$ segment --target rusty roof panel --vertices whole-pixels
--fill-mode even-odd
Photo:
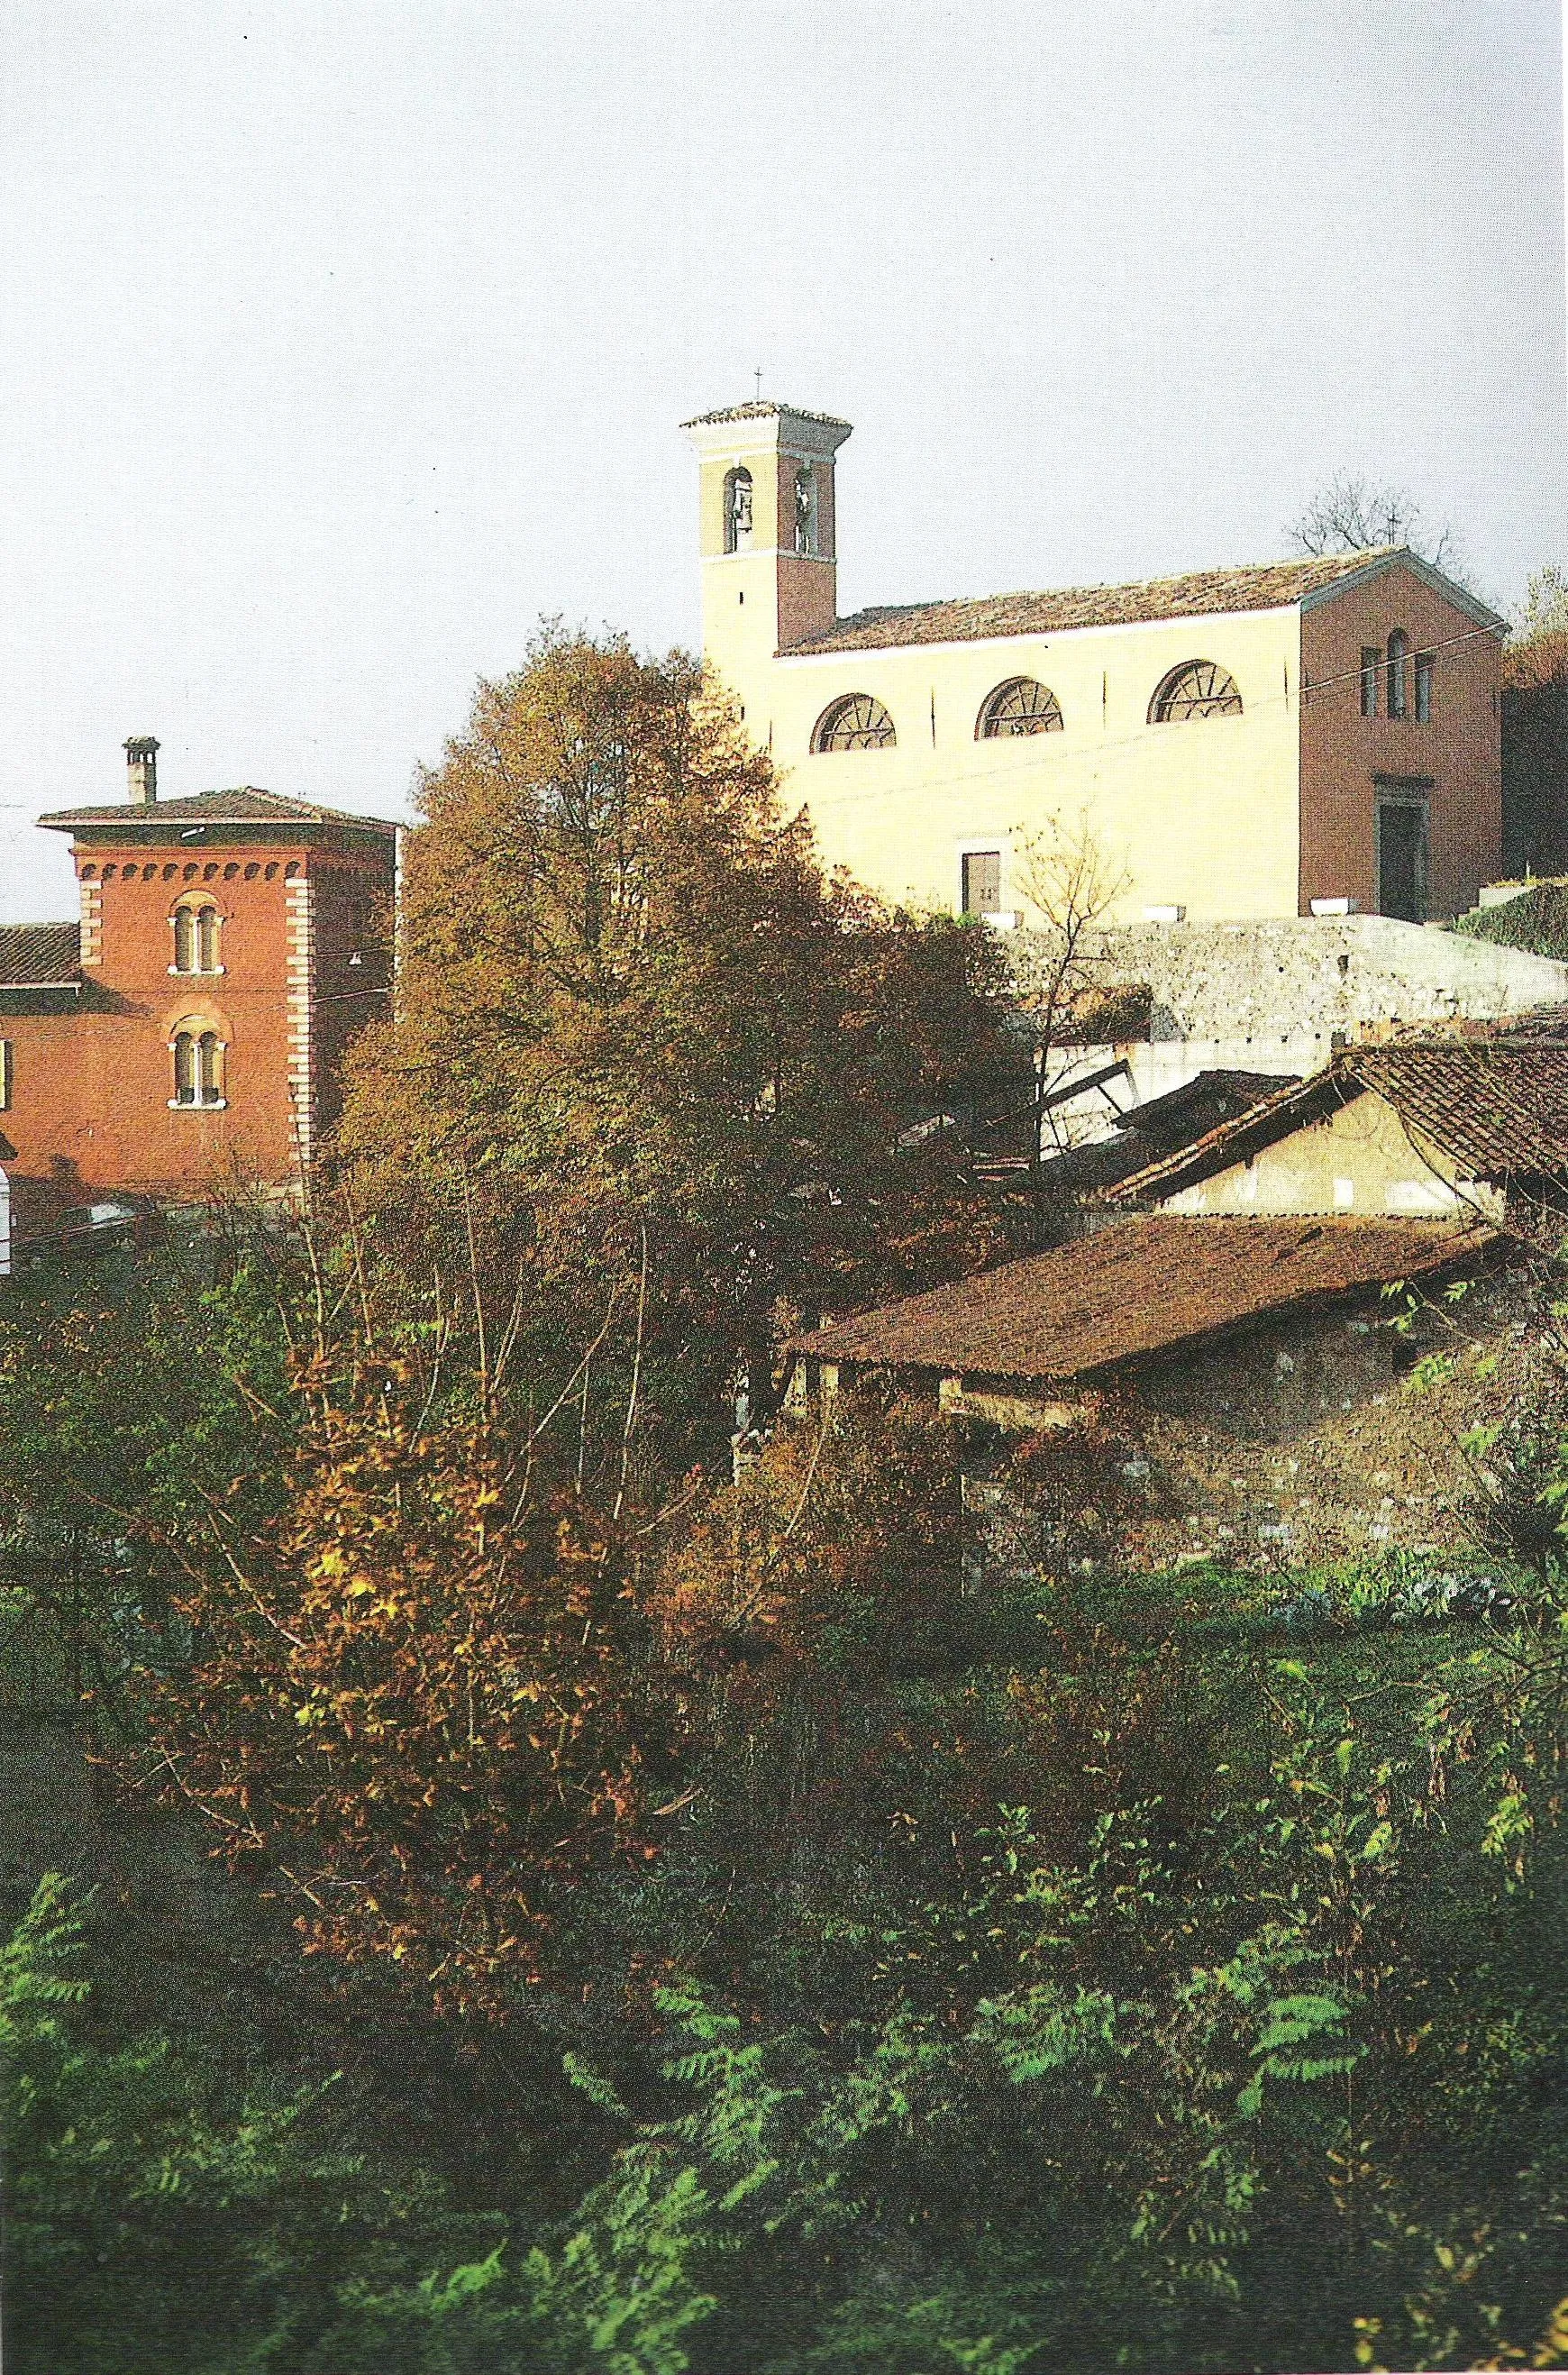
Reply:
[[[1062,1382],[1150,1355],[1283,1309],[1431,1271],[1476,1256],[1493,1241],[1491,1232],[1434,1222],[1300,1218],[1269,1220],[1152,1215],[1129,1218],[1081,1239],[945,1287],[825,1326],[793,1340],[787,1350],[828,1362]]]

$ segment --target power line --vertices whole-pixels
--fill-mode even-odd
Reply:
[[[1063,740],[1067,747],[1055,748],[1055,735],[996,738],[1028,742],[1033,765],[1055,773],[1070,765],[1097,760],[1100,756],[1136,748],[1170,732],[1169,725],[1148,721],[1126,734],[1094,740]],[[824,805],[839,809],[855,800],[895,798],[900,790],[961,787],[1025,773],[1024,763],[1015,755],[993,764],[935,774],[922,771],[914,781],[883,787],[873,785],[824,794]],[[1250,698],[1243,709],[1243,718],[1307,702],[1341,685],[1359,684],[1363,671],[1358,667],[1297,687],[1295,691]],[[1411,658],[1438,653],[1496,634],[1494,628],[1472,629],[1412,652]],[[904,652],[919,646],[890,646],[881,648]],[[810,806],[809,796],[802,794],[802,805]]]

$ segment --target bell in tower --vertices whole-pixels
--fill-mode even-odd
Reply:
[[[683,423],[699,456],[704,658],[744,703],[760,666],[831,626],[837,616],[834,481],[836,451],[852,432],[847,420],[758,399]]]

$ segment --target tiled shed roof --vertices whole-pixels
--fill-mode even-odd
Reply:
[[[86,826],[103,825],[153,834],[185,824],[268,824],[289,825],[330,824],[383,833],[393,833],[397,828],[386,821],[346,812],[250,786],[137,805],[124,800],[100,807],[85,807],[45,814],[38,821],[49,829],[72,830]]]
[[[1249,1158],[1256,1150],[1315,1122],[1339,1104],[1370,1090],[1386,1098],[1406,1123],[1418,1128],[1472,1178],[1568,1177],[1568,1035],[1550,1040],[1513,1034],[1485,1037],[1409,1039],[1343,1050],[1325,1069],[1280,1091],[1190,1145],[1127,1177],[1106,1194],[1112,1202],[1148,1202]]]
[[[79,926],[74,922],[0,927],[0,989],[53,987],[77,984],[79,975],[80,956]]]
[[[1159,1353],[1285,1308],[1431,1271],[1477,1254],[1491,1241],[1489,1232],[1434,1223],[1350,1219],[1242,1219],[1153,1215],[1128,1219],[1086,1237],[949,1286],[821,1328],[794,1340],[787,1349],[831,1363],[900,1367],[1022,1379],[1064,1381]]]
[[[1093,586],[863,609],[791,648],[792,653],[821,653],[1063,632],[1079,629],[1280,608],[1324,595],[1349,580],[1400,561],[1442,585],[1468,610],[1484,621],[1495,616],[1399,547],[1390,546],[1338,554],[1203,572],[1131,585]]]

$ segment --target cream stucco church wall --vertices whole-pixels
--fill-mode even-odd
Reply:
[[[1119,921],[1173,907],[1194,921],[1295,916],[1303,902],[1303,607],[1298,599],[1031,632],[974,633],[974,619],[1055,597],[837,618],[835,454],[851,432],[847,422],[759,402],[686,424],[699,455],[703,653],[713,678],[738,703],[748,733],[772,756],[788,803],[808,809],[824,856],[890,899],[950,912],[965,905],[965,859],[996,852],[1000,880],[987,897],[1003,920],[1039,921],[1031,891],[1032,855],[1088,828],[1116,895],[1110,914]],[[1241,712],[1154,723],[1150,705],[1171,672],[1194,660],[1215,664],[1233,683]],[[990,738],[976,731],[988,698],[1020,676],[1047,688],[1060,716],[1059,729]],[[892,741],[877,748],[815,749],[819,725],[837,701],[864,694],[891,721]],[[965,614],[962,634],[941,634],[948,611]]]

